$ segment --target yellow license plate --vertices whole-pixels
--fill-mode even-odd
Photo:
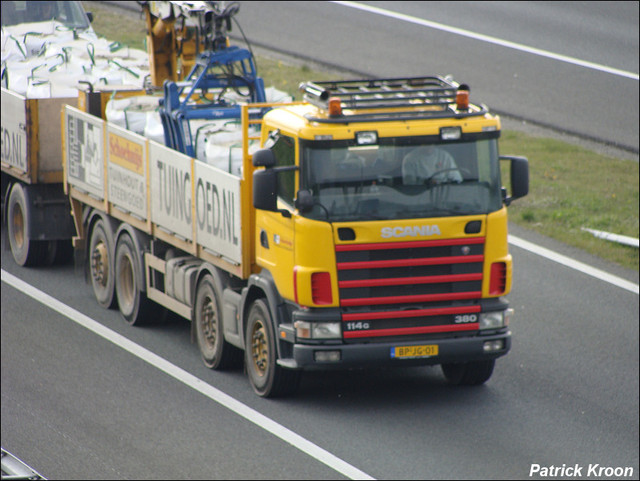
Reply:
[[[414,346],[391,347],[391,358],[420,358],[436,356],[438,355],[438,345],[418,345]]]

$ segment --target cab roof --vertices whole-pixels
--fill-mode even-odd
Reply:
[[[442,127],[451,126],[460,127],[463,132],[500,131],[500,123],[498,117],[490,114],[486,106],[469,104],[469,86],[455,83],[452,79],[440,77],[415,77],[410,78],[309,82],[301,84],[300,88],[304,93],[305,103],[278,108],[266,114],[270,122],[282,129],[295,131],[300,137],[312,139],[328,135],[335,139],[353,138],[355,130],[376,130],[382,136],[436,135]]]

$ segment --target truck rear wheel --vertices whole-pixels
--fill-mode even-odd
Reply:
[[[203,362],[208,367],[214,369],[228,369],[240,365],[242,358],[242,352],[225,341],[223,332],[221,303],[222,299],[220,288],[216,283],[212,275],[206,274],[198,285],[194,309],[194,317],[196,337]]]
[[[250,308],[245,337],[245,364],[251,386],[258,395],[264,397],[277,397],[293,394],[297,389],[300,379],[300,372],[284,369],[277,364],[277,356],[273,324],[267,304],[261,299],[257,299]]]
[[[91,234],[89,248],[89,267],[93,291],[97,301],[102,307],[109,308],[115,307],[115,301],[114,274],[112,254],[111,237],[107,235],[106,227],[102,220],[98,220],[93,227]]]
[[[118,240],[115,255],[115,288],[119,310],[126,322],[131,325],[141,325],[150,321],[159,314],[159,307],[147,298],[146,294],[141,289],[145,281],[139,273],[143,272],[141,262],[131,237],[127,234],[122,234]]]
[[[455,385],[480,385],[489,380],[493,372],[495,364],[495,360],[488,360],[484,361],[478,361],[463,363],[442,364],[442,370],[448,382]]]
[[[12,254],[17,264],[24,267],[51,264],[55,258],[57,244],[56,241],[35,240],[28,238],[28,227],[30,219],[30,212],[23,186],[19,183],[15,183],[11,189],[8,202],[7,219],[8,236]]]

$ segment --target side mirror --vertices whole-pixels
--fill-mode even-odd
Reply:
[[[294,204],[297,209],[302,213],[310,211],[313,208],[314,204],[313,194],[308,190],[299,190],[296,198]]]
[[[254,171],[253,176],[253,206],[257,209],[269,211],[277,211],[277,172],[272,169],[265,169],[263,170]],[[254,154],[254,166],[255,164],[256,155],[259,153]]]
[[[511,164],[511,187],[512,191],[510,197],[505,197],[504,201],[507,206],[515,199],[523,197],[527,195],[529,190],[529,167],[527,158],[515,156],[500,156],[500,160],[510,160]]]
[[[276,166],[276,160],[273,151],[269,149],[263,149],[256,151],[253,155],[253,167],[261,167],[270,168]]]
[[[255,152],[253,156],[253,163],[254,167],[265,167],[265,169],[253,171],[253,206],[257,209],[275,212],[280,212],[285,217],[291,217],[291,214],[287,209],[277,209],[278,173],[294,170],[298,170],[298,166],[287,166],[275,167],[276,161],[273,151],[267,149],[263,149]]]

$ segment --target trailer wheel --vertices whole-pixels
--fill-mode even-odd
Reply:
[[[47,263],[52,261],[55,257],[55,243],[52,245],[50,241],[42,241],[30,239],[27,233],[27,227],[29,224],[30,213],[24,190],[21,184],[15,183],[11,189],[8,202],[7,219],[8,236],[13,257],[18,265],[28,267]]]
[[[131,238],[128,234],[124,234],[118,239],[115,254],[115,288],[119,310],[126,322],[131,325],[141,325],[151,321],[153,317],[160,315],[158,306],[147,298],[146,294],[141,290],[144,282],[140,274],[142,270],[141,262]]]
[[[222,296],[219,288],[211,275],[207,274],[202,279],[198,286],[194,308],[194,317],[196,337],[201,356],[205,365],[212,369],[227,369],[239,366],[242,360],[242,351],[229,344],[224,338],[222,323],[222,311],[221,306]]]
[[[455,385],[480,385],[489,380],[493,372],[495,364],[495,360],[488,360],[484,361],[479,361],[464,363],[441,364],[441,368],[448,382]]]
[[[107,234],[105,225],[102,220],[98,220],[93,227],[90,239],[89,250],[89,267],[93,291],[97,301],[101,306],[108,309],[114,307],[116,303],[114,283],[113,254],[110,238]]]
[[[262,299],[257,299],[250,308],[245,336],[245,362],[249,380],[253,389],[261,397],[277,397],[293,394],[297,389],[300,379],[300,372],[283,368],[276,363],[277,356],[273,325],[268,307]]]

